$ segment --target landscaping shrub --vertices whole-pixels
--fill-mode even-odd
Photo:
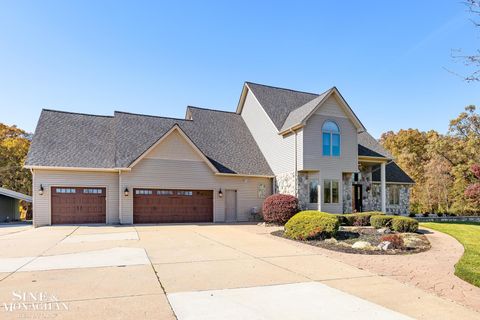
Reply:
[[[376,215],[385,215],[381,212],[364,212],[360,213],[344,214],[338,215],[339,222],[344,225],[349,226],[369,226],[370,224],[370,220],[371,216]]]
[[[262,210],[264,222],[284,224],[292,217],[298,212],[298,200],[295,196],[280,194],[275,194],[270,196],[264,201]]]
[[[393,217],[392,222],[392,227],[394,231],[401,232],[409,232],[413,233],[417,231],[418,229],[418,221],[412,218],[398,216],[400,217]]]
[[[416,214],[414,212],[410,212],[409,215],[409,217],[416,217]]]
[[[378,229],[379,228],[391,227],[391,222],[394,217],[393,216],[383,215],[372,215],[370,219],[370,225],[373,227]]]
[[[317,211],[302,211],[293,216],[285,225],[285,236],[291,239],[298,240],[318,239],[322,239],[334,236],[337,232],[339,228],[339,222],[336,215]]]
[[[383,235],[380,239],[380,241],[388,241],[392,244],[393,248],[397,249],[401,249],[404,247],[404,243],[403,239],[400,235],[396,234],[386,234],[388,235]]]

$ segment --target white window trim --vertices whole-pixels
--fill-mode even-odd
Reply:
[[[336,205],[340,204],[341,185],[339,180],[335,179],[324,179],[323,181],[322,188],[323,196],[322,198],[323,204],[332,205]],[[333,202],[333,182],[337,182],[338,190],[338,202]],[[329,202],[325,202],[326,197],[325,194],[325,182],[329,182],[330,196]]]
[[[341,131],[340,127],[337,122],[329,119],[328,119],[323,122],[321,131],[322,133],[322,156],[327,157],[340,157],[341,155],[341,146],[342,142],[341,135]],[[323,145],[324,133],[330,134],[329,135],[330,145],[329,143],[330,148],[329,155],[324,155],[323,150]],[[334,134],[338,134],[339,138],[339,154],[337,155],[333,155],[333,142],[332,135]],[[336,132],[329,130],[324,130],[323,128],[326,122],[331,122],[335,124],[338,128],[338,132]]]

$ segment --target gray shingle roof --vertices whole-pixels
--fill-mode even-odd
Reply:
[[[280,131],[284,131],[302,122],[319,104],[330,92],[333,89],[329,89],[329,90],[323,93],[307,103],[292,111],[290,113],[287,117]]]
[[[374,151],[359,144],[358,147],[358,155],[361,156],[377,157],[382,158],[386,158],[385,156]]]
[[[99,116],[48,110],[42,110],[27,158],[26,165],[37,166],[76,167],[105,168],[113,168],[115,165],[115,153],[114,136],[113,117],[107,116]]]
[[[358,134],[358,155],[360,156],[381,157],[389,159],[393,159],[393,156],[386,150],[383,147],[380,143],[367,132],[363,132]],[[386,164],[386,182],[409,183],[415,183],[395,162],[392,161]],[[380,182],[380,165],[372,167],[372,180],[376,182]]]
[[[222,173],[231,173],[255,175],[273,175],[271,170],[240,115],[235,113],[188,107],[193,120],[178,119],[143,115],[115,111],[114,117],[110,117],[79,114],[48,110],[42,111],[27,159],[26,165],[35,166],[49,166],[103,168],[128,167],[132,163],[176,124],[182,129],[218,170]]]
[[[282,127],[290,113],[296,109],[304,105],[319,96],[318,94],[302,92],[293,90],[263,85],[250,82],[246,82],[246,83],[260,103],[278,130],[281,130]]]
[[[386,181],[388,182],[405,183],[415,183],[413,179],[408,176],[408,174],[403,171],[396,163],[392,161],[386,165]],[[372,169],[372,181],[376,182],[380,182],[380,166],[374,166]]]
[[[359,155],[370,156],[377,156],[379,155],[391,159],[394,157],[386,150],[383,147],[375,138],[371,136],[368,132],[365,131],[358,134],[359,154]],[[365,154],[361,154],[361,152]]]

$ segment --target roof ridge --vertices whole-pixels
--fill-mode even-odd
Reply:
[[[164,116],[152,115],[136,113],[121,111],[114,111],[114,113],[120,113],[127,114],[131,115],[148,117],[159,118],[175,120],[186,121],[194,121],[192,120],[182,118],[168,117]]]
[[[49,109],[43,108],[42,111],[53,112],[63,113],[67,114],[78,115],[83,115],[87,116],[100,117],[112,118],[115,116],[107,115],[100,115],[83,113],[79,112],[75,112],[59,110]]]
[[[303,91],[287,88],[275,86],[262,84],[249,81],[245,81],[246,84],[252,84],[267,87],[271,88],[276,89],[284,90],[293,92],[307,94],[319,96],[320,94],[311,92]]]
[[[187,108],[191,108],[205,110],[217,112],[229,113],[234,114],[238,114],[234,111],[230,111],[214,109],[209,108],[199,107],[189,105],[188,107],[187,105]]]

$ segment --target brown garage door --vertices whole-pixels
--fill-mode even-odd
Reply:
[[[95,223],[106,223],[106,189],[102,188],[90,187],[86,188],[82,187],[66,187],[61,186],[57,187],[52,187],[51,206],[51,213],[52,224],[72,224]]]
[[[133,219],[134,223],[169,223],[202,222],[213,222],[213,191],[205,190],[183,190],[149,189],[134,189],[133,210]]]

